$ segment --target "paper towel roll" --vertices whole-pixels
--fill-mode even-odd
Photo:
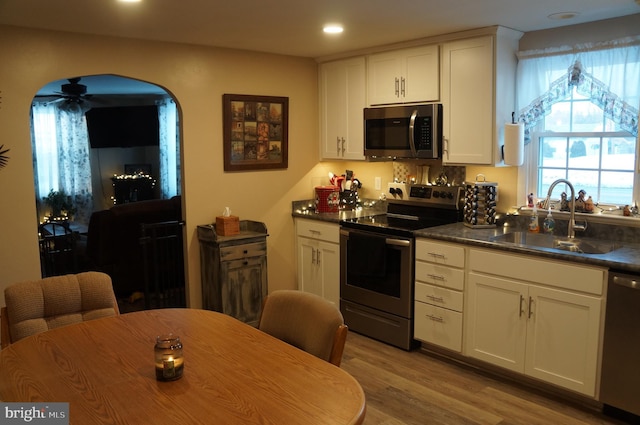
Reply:
[[[505,165],[512,165],[519,166],[523,164],[524,160],[524,123],[506,123],[504,131],[504,148],[503,146],[504,161]]]

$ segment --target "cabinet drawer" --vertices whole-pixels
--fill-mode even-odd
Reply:
[[[339,225],[314,220],[296,219],[296,236],[306,237],[319,240],[323,240],[328,242],[339,243]]]
[[[220,261],[229,261],[246,258],[260,256],[266,256],[267,251],[266,242],[257,242],[259,243],[254,243],[239,245],[229,246],[220,248]]]
[[[565,262],[533,258],[515,254],[507,254],[486,250],[472,249],[470,253],[469,270],[530,282],[534,282],[546,286],[550,286],[602,296],[606,269],[588,266],[583,264],[575,265]]]
[[[463,268],[465,264],[465,254],[464,249],[462,246],[438,242],[434,242],[424,239],[416,239],[416,251],[415,256],[417,260],[421,260],[439,264]]]
[[[415,314],[414,337],[419,340],[437,345],[457,352],[461,352],[462,344],[462,313],[457,312],[419,302],[415,302]]]
[[[458,269],[446,266],[441,266],[436,264],[423,262],[424,261],[416,261],[415,268],[415,280],[422,282],[453,289],[460,290],[464,290],[464,269]]]
[[[440,287],[423,283],[416,282],[415,289],[415,301],[418,301],[445,308],[461,312],[463,308],[463,293]]]

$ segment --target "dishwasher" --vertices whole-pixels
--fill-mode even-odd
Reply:
[[[623,414],[633,416],[633,424],[640,419],[640,277],[618,272],[610,271],[608,287],[603,348],[600,400],[603,404],[603,412],[615,415]]]

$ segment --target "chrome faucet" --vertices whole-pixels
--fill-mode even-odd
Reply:
[[[568,238],[575,238],[575,230],[584,231],[586,230],[586,221],[584,225],[576,225],[575,220],[575,190],[572,184],[568,180],[564,179],[558,179],[551,184],[549,188],[548,193],[544,205],[548,208],[552,192],[556,185],[560,183],[564,183],[569,187],[571,192],[570,211],[570,216],[568,226]]]

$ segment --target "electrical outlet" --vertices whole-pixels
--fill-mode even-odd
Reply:
[[[381,190],[381,177],[375,177],[375,182],[374,186],[375,190]]]

